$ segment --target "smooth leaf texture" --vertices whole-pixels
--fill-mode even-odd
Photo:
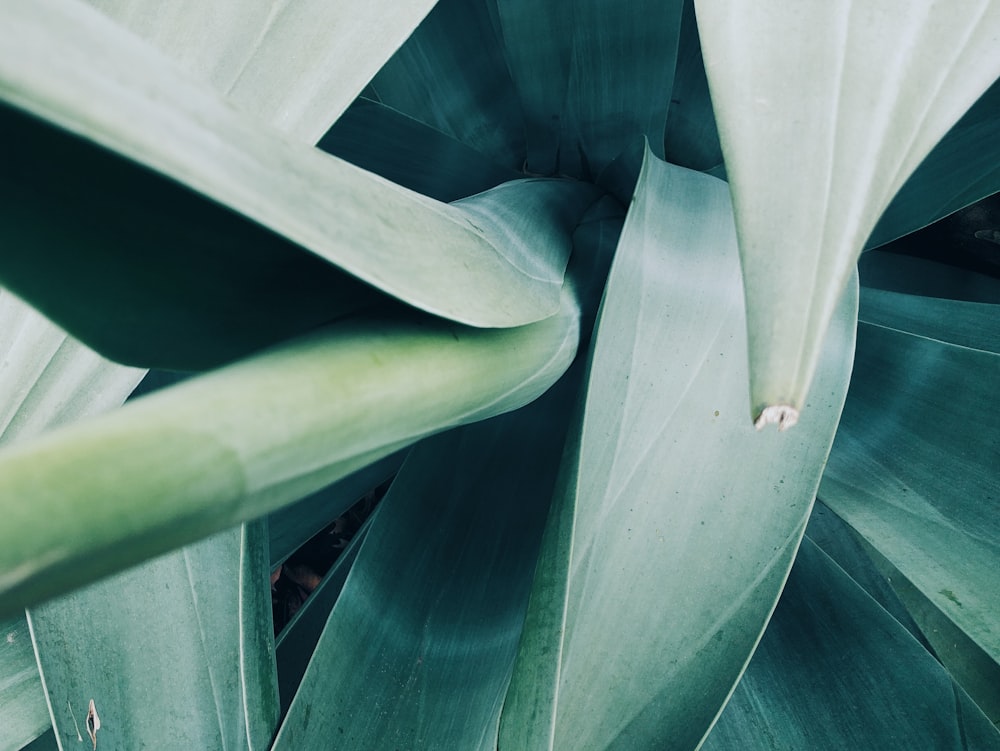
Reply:
[[[563,174],[592,180],[636,137],[646,137],[660,157],[677,52],[681,21],[682,0],[634,0],[627,5],[590,0],[575,2],[571,8],[561,3],[539,3],[532,0],[497,0],[497,9],[507,60],[524,109],[527,140],[527,170],[544,175]]]
[[[270,562],[273,569],[312,537],[345,512],[369,491],[376,487],[396,473],[406,456],[406,451],[400,451],[360,469],[344,478],[293,504],[282,508],[268,516]]]
[[[279,692],[282,716],[286,715],[290,705],[296,694],[332,610],[338,599],[364,540],[371,525],[372,517],[369,517],[341,553],[331,568],[277,637],[275,645]]]
[[[0,751],[17,751],[45,732],[51,725],[49,714],[39,675],[27,622],[23,615],[0,622],[0,719],[3,729],[0,739]]]
[[[931,298],[942,298],[972,302],[1000,303],[1000,279],[973,272],[966,269],[924,259],[900,255],[876,250],[864,254],[859,261],[858,268],[862,287],[898,292]]]
[[[696,0],[699,32],[736,215],[748,316],[752,415],[761,424],[794,420],[820,357],[822,338],[867,238],[890,201],[932,148],[1000,75],[1000,4],[987,0],[966,0],[946,4],[897,0],[875,4],[849,0],[805,3],[771,0],[736,7],[722,0]]]
[[[899,191],[879,220],[866,244],[867,248],[878,247],[900,236],[918,229],[1000,190],[1000,83],[998,79],[979,99],[932,150]]]
[[[326,329],[244,361],[137,400],[107,416],[68,427],[0,453],[0,510],[6,522],[0,530],[0,610],[5,618],[23,606],[290,503],[414,441],[449,426],[485,418],[522,406],[546,390],[564,371],[574,357],[579,336],[577,306],[567,286],[561,314],[529,326],[495,330],[470,329],[441,320],[360,319]]]
[[[409,39],[375,76],[367,92],[375,99],[449,135],[507,168],[521,171],[525,161],[524,122],[521,107],[504,56],[492,2],[469,2],[465,0],[440,0]]]
[[[29,611],[31,629],[55,725],[64,748],[74,748],[92,700],[100,718],[96,747],[109,751],[154,747],[161,749],[267,750],[278,720],[278,704],[271,629],[266,525],[260,521],[234,528]]]
[[[518,642],[540,540],[578,378],[568,378],[535,403],[513,414],[438,436],[414,448],[377,511],[357,561],[334,608],[274,746],[274,751],[301,751],[330,748],[331,739],[344,748],[378,751],[388,748],[494,751],[500,709]]]
[[[765,751],[801,749],[820,751],[907,749],[966,750],[1000,749],[1000,734],[929,653],[806,536],[770,625],[733,696],[703,747],[704,751]]]
[[[332,154],[394,182],[440,201],[455,201],[504,183],[524,176],[500,165],[454,137],[378,102],[359,98],[321,139],[318,146]]]
[[[707,731],[741,673],[777,599],[801,537],[845,395],[852,359],[856,296],[848,293],[831,332],[821,373],[800,432],[757,434],[746,420],[745,325],[732,209],[725,184],[714,178],[666,164],[648,154],[623,231],[600,314],[580,438],[563,471],[539,565],[515,674],[502,717],[500,750],[693,748]]]
[[[862,322],[859,327],[857,369],[838,434],[820,490],[820,498],[883,555],[995,661],[1000,661],[1000,585],[995,574],[1000,552],[1000,478],[997,467],[1000,416],[990,407],[1000,374],[1000,356]]]
[[[403,42],[432,7],[436,0],[326,2],[322,0],[235,0],[206,3],[193,0],[156,5],[135,0],[88,0],[91,4],[154,45],[247,112],[302,141],[314,144],[366,85],[370,78]]]
[[[74,0],[42,0],[9,8],[0,31],[0,95],[8,104],[36,115],[202,193],[380,289],[428,311],[477,326],[516,326],[554,314],[559,306],[559,283],[568,255],[568,243],[559,241],[595,194],[589,186],[528,180],[519,191],[535,192],[533,203],[542,208],[519,216],[520,242],[511,245],[511,227],[484,224],[481,211],[471,218],[465,210],[413,193],[309,146],[285,138],[234,109],[205,84],[181,72],[173,63],[96,11]],[[38,270],[28,264],[25,278],[12,276],[25,262],[23,251],[0,267],[0,277],[15,290],[29,284]],[[38,281],[27,298],[69,326],[82,306],[60,318],[52,312],[63,296],[39,301]],[[19,226],[15,212],[4,220],[29,238],[33,225]],[[546,271],[539,279],[524,264],[546,264]],[[46,272],[60,271],[53,258],[46,266]],[[18,251],[22,238],[11,246]],[[572,213],[569,227],[562,223]]]

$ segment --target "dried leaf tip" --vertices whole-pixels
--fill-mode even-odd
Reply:
[[[782,431],[796,424],[799,417],[799,410],[789,405],[773,405],[764,408],[755,419],[754,424],[755,428],[759,431],[769,424],[777,424],[779,431]]]
[[[97,713],[94,700],[90,698],[86,723],[86,729],[92,742],[94,751],[96,751],[96,732],[100,729],[101,725],[100,719]]]

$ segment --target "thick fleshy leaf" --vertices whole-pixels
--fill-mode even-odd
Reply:
[[[440,0],[408,40],[375,76],[367,92],[372,98],[451,136],[508,169],[521,170],[525,162],[524,125],[521,109],[503,53],[497,23],[491,14],[493,2],[469,2],[465,0]]]
[[[436,0],[394,0],[390,2],[305,0],[278,2],[271,0],[151,3],[138,0],[87,0],[91,4],[155,46],[229,98],[242,109],[305,142],[314,144],[366,85],[371,77],[403,42],[432,7]]]
[[[39,675],[27,622],[24,615],[0,622],[0,725],[4,729],[0,733],[0,751],[17,751],[44,733],[52,726]]]
[[[664,154],[667,162],[702,171],[717,169],[723,164],[723,157],[710,96],[698,32],[693,0],[684,0],[677,59],[664,137]]]
[[[868,248],[877,247],[907,233],[914,231],[1000,190],[1000,80],[997,80],[979,99],[932,150],[902,187],[879,220],[866,244]]]
[[[851,366],[856,295],[847,295],[831,330],[826,356],[800,432],[757,434],[746,420],[745,322],[731,204],[726,184],[714,178],[663,163],[648,154],[611,271],[597,331],[581,434],[563,473],[543,548],[515,674],[502,716],[501,749],[649,749],[694,747],[709,728],[740,675],[776,601],[798,545],[842,405]]]
[[[455,138],[381,103],[361,98],[352,105],[319,142],[319,148],[412,190],[440,201],[454,201],[524,176],[502,166]]]
[[[137,400],[108,415],[58,430],[0,452],[0,585],[2,617],[39,600],[287,504],[419,439],[449,426],[485,418],[522,406],[542,393],[563,373],[576,352],[579,318],[572,292],[566,287],[561,314],[524,328],[475,330],[442,320],[358,319],[322,330],[254,357]]]
[[[536,209],[517,213],[517,225],[486,223],[483,204],[475,199],[461,207],[446,205],[405,189],[304,144],[293,142],[232,108],[210,88],[187,75],[159,53],[94,10],[74,0],[43,0],[6,7],[0,30],[0,95],[6,102],[109,149],[213,199],[381,290],[434,313],[476,326],[515,326],[554,314],[559,305],[559,288],[569,249],[568,236],[577,215],[596,195],[589,185],[525,180],[515,191]],[[58,227],[39,228],[20,217],[30,197],[14,182],[5,181],[3,227],[7,233],[0,279],[67,326],[82,326],[88,307],[80,304],[56,316],[56,308],[74,305],[63,292],[39,299],[48,286],[36,278],[41,256],[48,275],[81,273],[99,264],[89,253],[66,269],[74,256],[64,248],[69,239]],[[115,265],[115,274],[90,271],[88,281],[107,285],[122,296],[147,268],[125,270]],[[115,264],[135,259],[134,244],[120,240],[112,255]],[[38,253],[38,242],[53,243],[57,258]],[[156,275],[148,271],[147,291],[155,290]],[[76,198],[69,195],[55,208],[64,209]],[[196,252],[219,240],[204,238]],[[101,327],[92,323],[92,336],[101,337]],[[47,201],[59,186],[48,186]],[[95,289],[90,303],[102,299]]]
[[[1000,749],[1000,733],[938,663],[912,636],[806,537],[777,608],[737,690],[702,748],[706,751],[767,751],[787,749],[882,751],[886,749]]]
[[[946,4],[900,0],[875,4],[848,0],[806,4],[777,0],[735,6],[723,0],[696,0],[699,30],[736,215],[747,307],[753,418],[761,424],[795,418],[819,360],[822,338],[867,238],[890,201],[933,147],[1000,75],[1000,4],[986,0],[964,0]]]
[[[270,562],[273,569],[313,536],[345,512],[368,492],[395,474],[405,458],[406,451],[400,451],[361,469],[293,504],[282,508],[269,515],[268,521]]]
[[[234,528],[29,611],[31,630],[57,734],[64,748],[75,748],[80,736],[87,737],[88,709],[94,708],[101,723],[90,740],[102,749],[132,749],[148,747],[153,738],[158,749],[207,749],[256,751],[267,748],[277,723],[278,707],[270,610],[266,524],[260,521]]]
[[[302,680],[332,610],[338,599],[364,540],[371,526],[372,517],[369,517],[341,553],[331,568],[277,637],[275,645],[279,692],[282,716],[285,716]]]
[[[861,535],[995,661],[1000,661],[1000,581],[996,575],[1000,552],[1000,500],[997,449],[1000,444],[1000,413],[985,406],[994,403],[996,382],[1000,382],[1000,355],[864,323],[859,326],[856,374],[820,490],[820,498]]]
[[[375,514],[373,523],[274,744],[274,751],[327,749],[332,737],[345,748],[378,751],[388,748],[495,751],[499,713],[517,647],[536,558],[578,378],[568,380],[535,403],[515,413],[439,436],[415,447]]]
[[[966,269],[924,259],[875,250],[864,254],[857,265],[862,286],[926,297],[1000,304],[1000,279],[973,272]]]
[[[527,170],[542,175],[562,174],[593,179],[636,137],[646,137],[656,155],[663,156],[662,146],[680,34],[682,0],[634,0],[626,5],[591,0],[575,2],[571,10],[559,3],[539,3],[532,0],[496,0],[507,60],[523,105],[527,131]]]

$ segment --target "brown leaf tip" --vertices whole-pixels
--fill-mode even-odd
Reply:
[[[790,405],[773,405],[764,408],[757,417],[754,422],[755,427],[758,431],[763,429],[767,424],[777,424],[779,431],[782,431],[796,424],[799,417],[799,410]]]

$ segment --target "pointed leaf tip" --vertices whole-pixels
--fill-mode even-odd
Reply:
[[[798,422],[799,416],[799,410],[791,405],[780,404],[768,406],[761,410],[754,420],[754,426],[759,431],[769,424],[777,424],[779,432],[793,426]]]

